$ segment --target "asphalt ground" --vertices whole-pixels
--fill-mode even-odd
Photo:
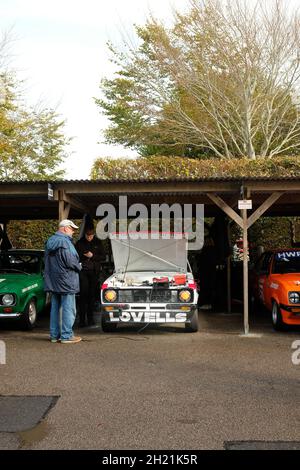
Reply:
[[[6,365],[0,365],[0,396],[56,397],[55,405],[32,427],[14,432],[2,425],[0,435],[0,449],[224,449],[226,442],[260,441],[265,442],[290,442],[292,447],[300,441],[299,381],[300,365],[292,364],[292,343],[300,338],[300,328],[281,333],[274,332],[267,317],[263,315],[250,320],[251,336],[243,336],[243,320],[240,314],[216,314],[200,311],[200,332],[186,334],[181,326],[145,329],[138,334],[138,329],[121,328],[115,333],[103,334],[100,328],[76,330],[83,338],[82,343],[66,345],[50,343],[48,337],[48,318],[43,318],[33,332],[27,332],[1,327],[0,338],[6,344]],[[13,415],[14,422],[18,422],[19,411],[17,407]]]

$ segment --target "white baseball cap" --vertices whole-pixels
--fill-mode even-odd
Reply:
[[[72,222],[72,221],[68,219],[66,219],[62,220],[59,224],[59,227],[71,227],[75,229],[76,229],[80,228]]]

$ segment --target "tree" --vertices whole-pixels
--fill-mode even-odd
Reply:
[[[58,169],[65,156],[65,146],[70,142],[63,132],[64,121],[60,119],[58,115],[54,110],[40,107],[30,108],[25,105],[19,84],[14,73],[7,68],[7,57],[8,37],[4,36],[0,43],[0,178],[8,180],[31,179],[53,179],[63,176],[63,170]]]
[[[151,16],[145,26],[136,28],[140,45],[136,48],[126,43],[124,52],[120,52],[111,47],[114,62],[119,66],[115,78],[103,80],[101,86],[103,98],[95,100],[111,123],[105,134],[107,141],[138,149],[143,156],[149,153],[175,153],[179,149],[183,155],[213,155],[219,157],[269,157],[282,154],[297,154],[300,148],[300,121],[298,88],[300,79],[300,15],[296,12],[289,12],[282,0],[260,0],[253,6],[244,0],[190,0],[190,8],[187,14],[175,13],[174,25],[169,28]]]

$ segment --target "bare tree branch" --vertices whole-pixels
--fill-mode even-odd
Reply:
[[[126,119],[118,120],[120,109],[136,124],[130,138],[137,145],[158,145],[173,146],[177,143],[210,149],[216,156],[237,157],[248,156],[249,158],[273,156],[286,151],[298,151],[300,147],[299,133],[300,129],[299,95],[300,75],[300,18],[297,11],[289,12],[285,7],[284,0],[259,0],[253,5],[244,0],[190,0],[190,10],[185,15],[175,11],[174,26],[169,29],[151,16],[144,27],[136,28],[141,44],[137,48],[129,44],[125,53],[115,54],[122,73],[130,82],[124,93],[119,85],[116,89],[120,92],[117,98],[112,91],[113,81],[105,90],[108,101],[103,100],[102,105],[108,117],[116,123],[108,131],[111,138],[123,143],[129,138],[126,130]]]

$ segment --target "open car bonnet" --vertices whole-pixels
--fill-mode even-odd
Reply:
[[[140,239],[134,240],[128,237],[120,237],[117,235],[111,235],[111,242],[116,272],[122,273],[127,272],[145,272],[149,271],[174,272],[187,272],[187,241],[185,238],[179,239],[173,237],[168,239],[167,238],[151,239],[149,234],[149,239]]]

